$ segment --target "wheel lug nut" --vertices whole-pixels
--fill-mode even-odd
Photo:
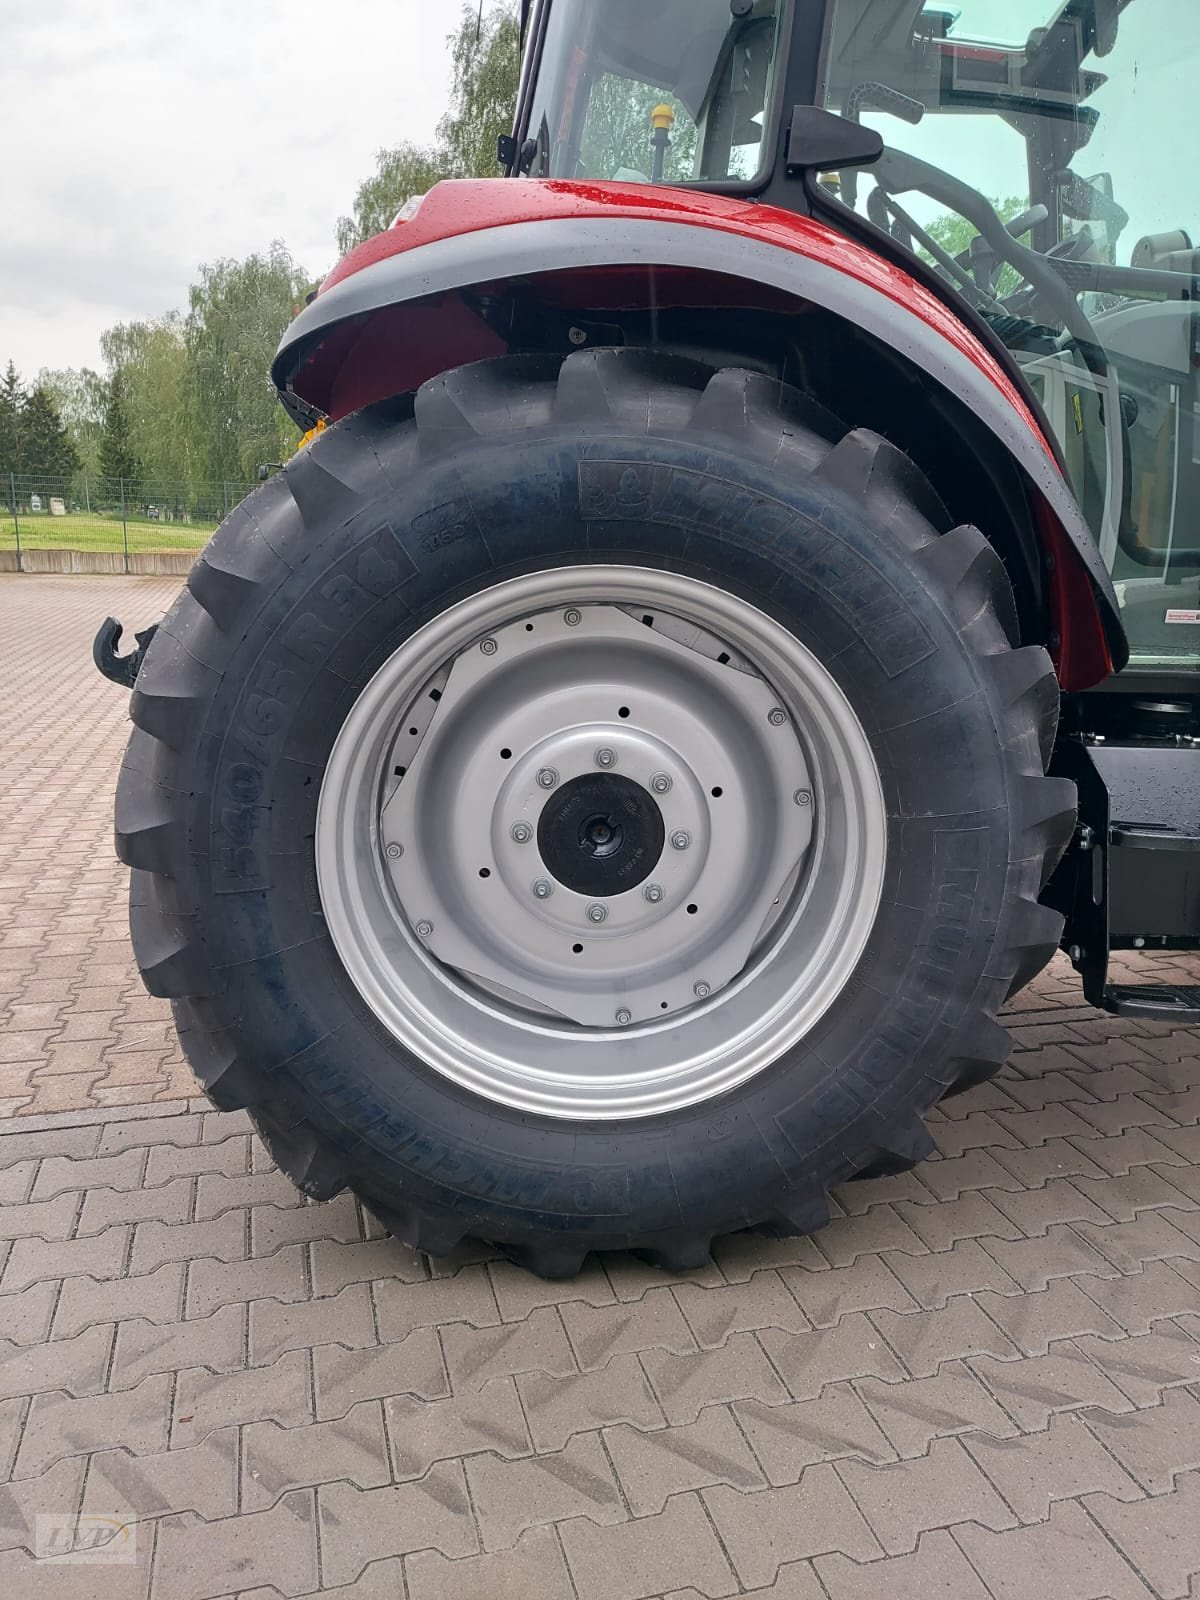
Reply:
[[[607,769],[615,766],[617,759],[616,754],[610,747],[602,747],[596,750],[594,758],[597,767]]]
[[[621,1026],[627,1026],[632,1020],[632,1013],[626,1008],[617,1009],[615,1016],[616,1023]]]
[[[553,894],[553,887],[548,880],[541,879],[534,882],[532,889],[534,896],[540,900],[546,900]]]
[[[708,997],[711,992],[710,987],[706,982],[699,982],[694,985],[694,993],[697,998],[702,999]]]
[[[480,648],[481,652],[486,656],[492,656],[497,653],[498,647],[496,640],[492,638],[487,638],[481,641]]]
[[[812,796],[810,791],[802,789],[797,789],[794,794],[794,801],[796,805],[803,807],[811,806],[812,801]]]
[[[662,901],[664,892],[661,886],[655,883],[646,886],[643,892],[645,898],[649,903],[656,904]]]
[[[432,936],[433,931],[433,924],[426,919],[417,923],[415,931],[420,939],[427,940]]]
[[[510,830],[512,839],[519,844],[526,844],[531,841],[533,833],[531,825],[525,822],[516,822]]]
[[[391,860],[399,859],[403,854],[403,847],[398,843],[389,843],[386,848],[386,854]]]
[[[567,626],[572,627],[578,626],[581,621],[581,614],[577,609],[571,608],[564,613],[564,620]]]
[[[607,908],[603,905],[599,903],[593,903],[587,909],[587,916],[590,921],[595,924],[603,923],[607,917]]]
[[[673,849],[679,851],[683,851],[689,848],[691,841],[691,836],[686,830],[679,830],[671,834],[670,842]]]
[[[657,773],[651,777],[651,788],[654,793],[662,795],[667,793],[673,788],[673,780],[667,773]]]
[[[777,707],[772,709],[768,714],[768,720],[771,725],[776,726],[782,726],[787,720],[785,712],[781,709]]]
[[[556,769],[544,768],[538,771],[536,780],[539,786],[545,789],[554,788],[558,781],[558,775]]]

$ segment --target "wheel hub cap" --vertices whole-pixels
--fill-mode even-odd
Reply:
[[[328,758],[318,806],[315,859],[324,919],[347,974],[371,1010],[407,1050],[458,1085],[521,1111],[578,1120],[658,1115],[721,1094],[769,1066],[809,1031],[842,989],[864,951],[882,890],[887,824],[878,772],[864,731],[831,675],[788,630],[750,604],[699,580],[645,568],[596,565],[538,572],[497,585],[450,607],[401,645],[356,700]]]

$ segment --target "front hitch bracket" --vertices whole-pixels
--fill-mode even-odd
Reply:
[[[137,648],[125,655],[118,655],[117,650],[124,630],[121,622],[109,615],[102,624],[93,642],[93,657],[96,667],[106,679],[129,690],[133,689],[147,650],[157,630],[157,624],[135,634]]]

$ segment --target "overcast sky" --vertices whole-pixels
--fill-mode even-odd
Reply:
[[[28,380],[43,366],[99,365],[98,335],[112,323],[183,308],[199,263],[223,256],[242,257],[280,237],[314,276],[334,264],[336,218],[350,209],[357,184],[372,172],[376,150],[404,139],[431,141],[449,91],[447,36],[459,13],[457,0],[58,0],[0,0],[0,122],[4,146],[0,196],[0,366],[11,356]]]

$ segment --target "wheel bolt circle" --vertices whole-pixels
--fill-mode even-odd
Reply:
[[[572,627],[578,626],[581,621],[581,614],[577,609],[571,608],[564,613],[564,620],[567,626]]]
[[[632,1014],[627,1008],[622,1008],[617,1010],[615,1017],[616,1022],[621,1026],[627,1026],[632,1020]]]
[[[651,779],[651,788],[653,792],[660,795],[668,793],[673,788],[673,780],[667,773],[655,773]]]
[[[683,851],[689,848],[691,841],[691,835],[685,830],[678,830],[671,835],[670,841],[672,848],[678,851]]]
[[[538,771],[536,780],[539,786],[545,789],[550,789],[556,786],[558,779],[558,774],[556,770],[551,768],[543,768]]]
[[[432,936],[433,931],[433,924],[426,919],[417,923],[415,931],[420,939],[427,940]]]
[[[553,894],[553,885],[547,880],[541,879],[534,882],[532,889],[534,896],[540,900],[546,900]]]
[[[796,805],[803,807],[811,806],[812,801],[812,795],[810,790],[799,789],[794,792],[794,801]]]
[[[615,767],[617,759],[616,754],[610,747],[601,747],[596,750],[594,758],[596,766],[603,769]]]
[[[492,656],[497,653],[498,647],[496,640],[491,638],[487,638],[481,641],[480,648],[481,652],[486,656]]]
[[[519,844],[527,844],[532,840],[533,832],[531,825],[525,822],[516,822],[512,827],[510,831],[512,839]]]
[[[603,923],[606,919],[608,914],[606,907],[599,903],[592,903],[587,909],[587,916],[590,921],[595,924]]]
[[[398,843],[389,843],[386,848],[386,854],[391,859],[399,859],[403,854],[403,847]]]
[[[772,709],[768,714],[768,720],[771,725],[776,726],[782,726],[787,720],[785,712],[781,709],[777,707]]]
[[[694,993],[697,998],[702,999],[707,997],[711,992],[710,986],[704,982],[699,982],[694,985]]]
[[[661,902],[664,896],[664,892],[661,886],[656,883],[651,883],[644,888],[643,893],[644,897],[649,903],[656,904]]]

